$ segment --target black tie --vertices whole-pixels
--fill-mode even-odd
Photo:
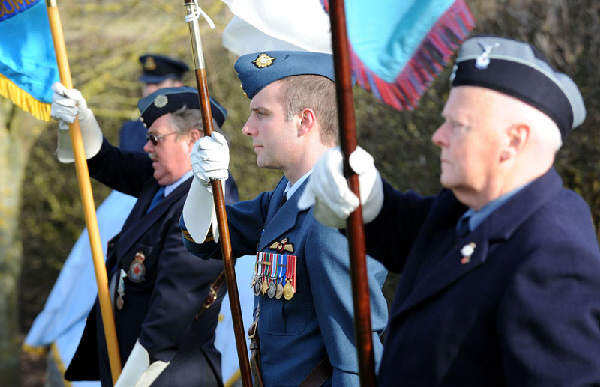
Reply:
[[[280,204],[279,208],[283,207],[283,206],[287,201],[287,195],[285,192],[284,194]]]
[[[461,238],[467,235],[470,231],[469,223],[470,217],[471,216],[467,216],[463,215],[459,220],[457,225],[456,228],[457,238]]]

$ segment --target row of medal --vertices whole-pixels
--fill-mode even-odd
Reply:
[[[279,299],[283,296],[287,300],[291,300],[296,292],[296,256],[262,252],[258,252],[251,286],[254,290],[254,294],[257,296],[261,294],[273,298]]]

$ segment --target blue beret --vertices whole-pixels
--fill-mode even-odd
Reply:
[[[172,79],[181,80],[183,76],[189,69],[187,65],[183,62],[163,55],[148,54],[140,56],[139,60],[142,66],[142,74],[138,80],[145,83],[159,83],[164,81],[167,79]]]
[[[176,88],[161,88],[142,98],[138,101],[137,105],[141,115],[140,119],[148,129],[154,122],[154,121],[163,115],[177,111],[185,106],[189,109],[201,109],[197,89],[190,87],[180,87]],[[210,96],[210,103],[212,115],[219,127],[222,127],[227,115],[227,110]]]
[[[492,36],[478,36],[466,40],[461,47],[451,78],[453,87],[464,85],[478,86],[494,90],[516,98],[538,109],[552,119],[557,124],[563,140],[571,130],[581,124],[585,120],[586,110],[582,96],[576,84],[566,74],[556,71],[540,51],[535,47],[529,44],[505,38]]]
[[[235,69],[242,84],[242,88],[249,98],[251,99],[262,89],[273,82],[289,76],[304,75],[321,75],[335,82],[334,73],[333,59],[332,55],[323,53],[299,51],[267,51],[243,55],[235,62]]]

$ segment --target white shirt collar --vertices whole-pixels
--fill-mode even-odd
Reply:
[[[312,169],[306,173],[293,185],[292,186],[289,180],[288,181],[286,187],[284,191],[288,200],[289,200],[291,196],[295,193],[305,180],[309,177],[312,172]]]

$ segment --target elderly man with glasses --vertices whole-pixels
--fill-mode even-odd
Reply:
[[[144,153],[126,151],[113,146],[104,138],[92,112],[78,90],[68,90],[58,82],[54,87],[53,117],[59,121],[59,141],[57,155],[61,162],[73,161],[69,135],[65,130],[75,117],[79,119],[90,175],[110,187],[139,198],[120,233],[109,242],[106,262],[121,359],[126,362],[116,386],[132,386],[143,380],[149,385],[187,386],[194,385],[211,386],[220,384],[220,353],[215,349],[214,342],[221,297],[194,323],[194,317],[201,308],[211,285],[222,270],[222,262],[199,260],[185,249],[178,223],[193,176],[190,157],[194,143],[204,135],[198,95],[195,89],[187,87],[159,89],[138,101],[142,121],[148,130]],[[76,353],[65,375],[67,380],[100,380],[103,386],[113,386],[99,305],[97,300],[87,320],[85,330]],[[216,128],[221,128],[226,116],[226,109],[211,99],[211,107]],[[230,176],[225,186],[226,203],[234,203],[238,198],[236,185]],[[183,359],[176,356],[181,345],[192,337],[195,345]]]

